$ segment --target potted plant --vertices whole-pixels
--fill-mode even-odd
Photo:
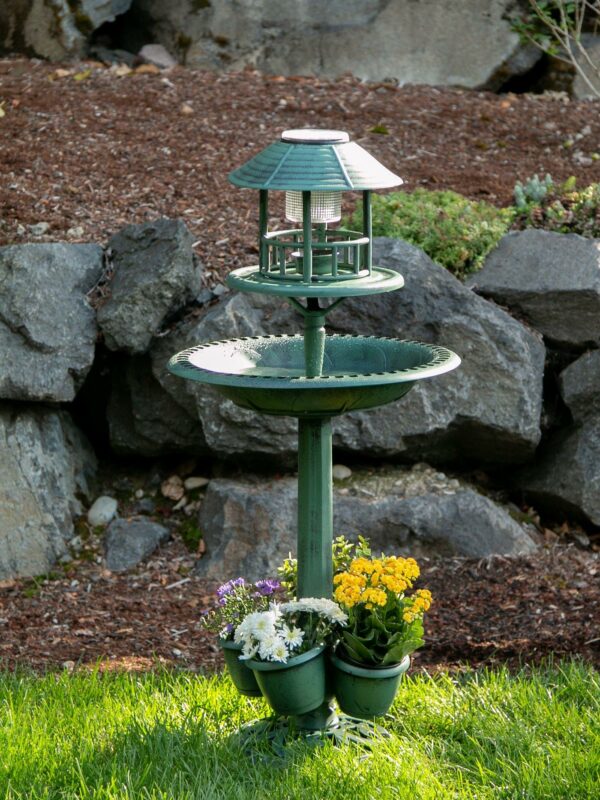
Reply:
[[[279,581],[272,579],[261,580],[255,583],[247,583],[243,577],[230,580],[216,590],[217,599],[216,605],[204,613],[203,623],[206,628],[219,637],[218,641],[223,653],[228,670],[234,684],[240,693],[246,696],[262,696],[253,673],[239,657],[243,646],[234,640],[235,629],[248,614],[265,610],[281,588]]]
[[[253,672],[261,691],[275,712],[281,715],[297,715],[304,714],[321,706],[326,698],[326,677],[325,648],[339,639],[339,632],[347,620],[346,615],[334,601],[321,598],[303,598],[279,605],[273,603],[268,610],[249,614],[236,628],[234,639],[243,646],[240,659],[245,661]]]
[[[420,573],[417,563],[413,558],[384,557],[378,558],[357,557],[353,560],[346,571],[334,575],[334,597],[348,616],[348,623],[342,634],[341,640],[331,657],[333,686],[336,698],[342,711],[354,717],[369,719],[385,714],[392,704],[399,684],[410,663],[409,655],[423,644],[423,615],[431,606],[431,593],[425,589],[419,589],[411,595],[406,594]]]

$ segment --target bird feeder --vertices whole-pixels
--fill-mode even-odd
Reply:
[[[222,395],[242,407],[260,413],[298,418],[298,597],[332,597],[332,417],[354,410],[371,408],[399,400],[419,380],[435,377],[458,367],[459,357],[444,347],[393,338],[353,335],[325,335],[326,315],[345,298],[371,295],[400,289],[404,282],[400,272],[373,264],[371,192],[400,185],[402,181],[342,131],[301,129],[282,132],[282,137],[230,174],[229,180],[238,187],[257,190],[259,210],[258,264],[237,269],[227,277],[232,289],[286,298],[304,318],[302,334],[257,336],[200,344],[173,356],[168,369],[184,378],[215,386]],[[363,226],[360,232],[333,226],[341,219],[341,196],[344,191],[363,192]],[[332,732],[340,727],[340,716],[329,704],[294,720],[294,727],[308,731]],[[276,231],[268,231],[270,193],[285,192],[285,215],[297,227]]]

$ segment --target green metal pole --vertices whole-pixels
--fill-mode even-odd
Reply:
[[[299,419],[298,458],[298,597],[331,598],[333,574],[332,557],[332,435],[330,418]],[[323,705],[313,711],[293,718],[293,723],[298,729],[308,731],[320,731],[335,726],[338,720],[330,695]]]
[[[366,248],[366,266],[370,275],[372,268],[372,218],[371,193],[368,189],[363,192],[363,232],[364,236],[368,237],[368,242]]]
[[[320,308],[318,298],[307,298],[307,306],[304,312],[304,337],[305,359],[305,371],[307,377],[316,377],[321,375],[323,366],[325,343],[325,322],[326,314]]]
[[[268,231],[268,190],[262,189],[259,192],[259,267],[261,271],[268,271],[268,266],[267,262],[268,254],[267,243],[264,241],[264,237]]]
[[[333,575],[332,566],[332,435],[330,418],[299,419],[298,463],[298,597],[331,597]]]

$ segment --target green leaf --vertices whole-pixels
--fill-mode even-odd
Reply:
[[[370,662],[374,660],[373,652],[368,648],[364,644],[359,638],[345,631],[343,635],[343,639],[349,651],[352,650],[354,653],[353,658],[358,661],[365,661]]]

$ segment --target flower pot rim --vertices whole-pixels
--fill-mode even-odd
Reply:
[[[410,665],[410,656],[406,655],[398,664],[391,665],[383,667],[376,667],[360,666],[357,664],[352,664],[338,657],[335,653],[331,653],[330,658],[333,665],[342,671],[354,676],[375,679],[382,679],[390,677],[394,677],[405,672]]]
[[[232,640],[220,638],[218,638],[218,643],[221,648],[235,650],[241,650],[243,646],[241,643],[237,643]]]
[[[322,645],[313,648],[297,656],[292,657],[286,662],[282,662],[262,661],[250,659],[245,661],[250,669],[260,671],[267,671],[282,670],[300,665],[314,658],[320,654],[325,650],[326,645]]]

